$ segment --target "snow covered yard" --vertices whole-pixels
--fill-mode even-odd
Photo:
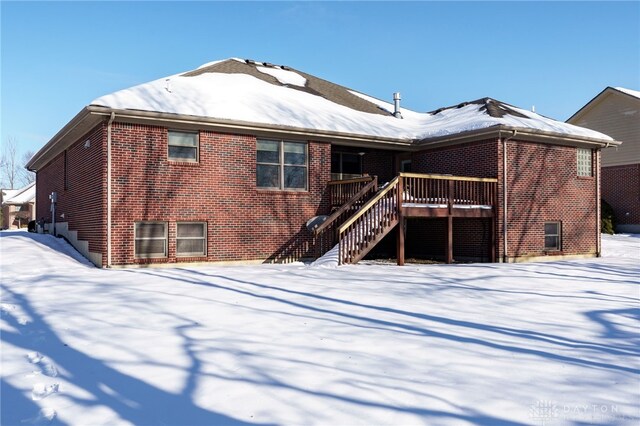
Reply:
[[[605,258],[551,263],[397,266],[361,265],[334,268],[299,265],[269,265],[245,267],[189,267],[165,269],[102,270],[91,267],[60,239],[23,232],[1,232],[2,344],[2,425],[61,424],[87,425],[110,424],[162,425],[223,424],[289,425],[520,424],[637,424],[640,414],[640,235],[604,237]]]

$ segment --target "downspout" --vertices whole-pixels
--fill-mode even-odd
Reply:
[[[600,170],[601,162],[601,148],[596,150],[595,149],[596,155],[595,168],[596,190],[596,257],[601,257],[601,180],[600,182],[601,176]],[[609,148],[609,143],[607,142],[604,148]]]
[[[111,115],[107,127],[107,264],[107,268],[111,267],[112,261],[112,248],[111,244],[112,236],[111,224],[112,214],[112,205],[111,200],[112,196],[111,171],[111,162],[112,128],[112,124],[115,118],[115,113],[111,111]]]
[[[512,136],[502,140],[503,146],[503,262],[506,263],[508,262],[508,244],[507,239],[508,233],[507,210],[508,193],[507,188],[508,175],[507,170],[507,142],[517,135],[517,130],[513,130]]]

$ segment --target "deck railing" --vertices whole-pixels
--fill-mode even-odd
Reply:
[[[404,203],[444,205],[451,206],[455,205],[466,206],[491,206],[495,204],[497,189],[497,178],[479,178],[432,174],[400,173],[400,177],[403,181],[402,186],[404,191],[403,198]]]
[[[368,177],[343,181],[329,181],[331,203],[341,205],[323,224],[312,230],[315,237],[319,237],[322,254],[328,251],[337,241],[338,247],[339,264],[354,263],[361,259],[387,234],[399,223],[403,223],[404,214],[416,214],[419,209],[409,212],[400,207],[419,207],[439,209],[447,208],[448,212],[442,213],[451,221],[453,216],[468,217],[473,213],[474,217],[489,217],[495,215],[494,209],[497,203],[497,178],[480,178],[433,174],[401,173],[377,193],[377,178]],[[459,213],[461,208],[473,208],[477,213],[471,212]],[[489,213],[477,216],[478,211]],[[397,244],[404,246],[404,238]]]
[[[327,183],[329,192],[330,206],[334,208],[341,206],[348,202],[352,198],[365,186],[373,180],[374,178],[370,176],[364,176],[359,178],[343,180],[332,180]]]

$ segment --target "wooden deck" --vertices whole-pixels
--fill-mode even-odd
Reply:
[[[447,218],[447,232],[446,245],[443,249],[447,263],[453,263],[453,218],[490,218],[491,229],[490,256],[492,263],[496,258],[496,226],[497,178],[480,178],[433,174],[401,173],[378,191],[376,180],[368,178],[357,181],[334,181],[329,183],[331,202],[342,205],[318,231],[331,228],[339,245],[339,264],[356,263],[361,259],[386,235],[393,229],[397,228],[397,265],[403,265],[405,260],[405,221],[409,218]]]

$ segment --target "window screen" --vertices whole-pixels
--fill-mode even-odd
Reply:
[[[288,189],[293,190],[307,190],[308,163],[307,152],[307,143],[277,141],[259,140],[257,143],[256,166],[256,185],[260,188]]]
[[[169,131],[168,136],[168,159],[175,161],[185,161],[194,162],[198,161],[198,134],[196,133]]]
[[[176,254],[179,256],[202,256],[206,255],[206,223],[186,222],[177,223],[176,244]]]
[[[560,250],[561,244],[561,229],[560,222],[546,222],[544,225],[544,246],[545,250]]]
[[[167,224],[164,222],[136,222],[135,225],[134,237],[135,241],[135,257],[140,258],[167,257]]]

